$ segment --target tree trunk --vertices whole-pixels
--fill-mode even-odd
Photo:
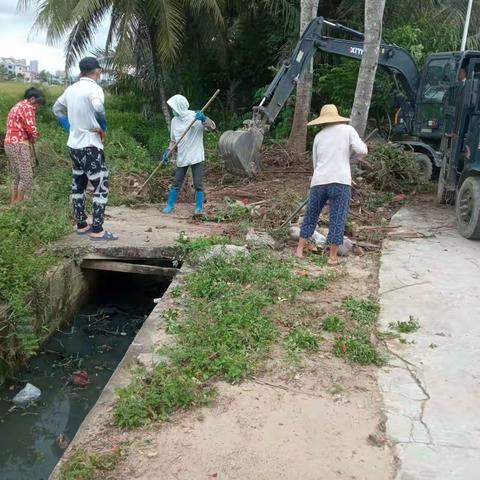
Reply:
[[[299,154],[303,154],[306,152],[307,130],[307,125],[309,117],[311,103],[313,80],[313,59],[309,67],[300,78],[297,85],[296,102],[293,122],[288,144],[289,149]],[[301,0],[300,31],[301,36],[308,25],[317,15],[319,0]]]
[[[162,67],[157,65],[157,80],[159,92],[159,98],[162,112],[168,127],[170,127],[171,119],[171,113],[169,108],[167,104],[167,99],[165,85],[165,79]]]
[[[352,120],[352,124],[362,138],[364,136],[367,124],[377,66],[382,33],[382,21],[385,4],[385,0],[365,0],[365,34],[364,49],[358,77],[354,101],[351,114]]]
[[[153,88],[152,95],[157,108],[159,107],[164,117],[167,126],[170,127],[171,119],[171,112],[166,102],[167,100],[165,85],[165,77],[162,60],[159,52],[156,47],[157,43],[158,27],[153,23],[151,22],[144,25],[148,33],[149,46],[148,46],[149,64],[153,70],[150,74],[153,76],[150,79],[150,88]]]

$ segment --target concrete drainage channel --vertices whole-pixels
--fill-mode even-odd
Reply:
[[[44,343],[39,354],[31,360],[27,366],[16,375],[16,379],[0,387],[0,479],[5,480],[48,480],[63,453],[79,430],[88,430],[92,416],[101,414],[102,407],[113,400],[116,389],[129,379],[118,372],[137,357],[153,357],[156,326],[162,306],[155,307],[154,299],[162,298],[181,267],[179,262],[166,257],[148,258],[134,257],[87,256],[76,264],[75,305],[68,301],[60,302],[67,316],[59,329]],[[11,400],[28,382],[41,390],[41,395],[36,401],[23,405],[15,405]],[[62,292],[62,284],[58,282],[50,282],[50,297],[64,298],[69,292]],[[57,276],[71,276],[74,270],[70,263],[66,263],[67,273],[57,269]],[[63,281],[64,288],[72,289],[71,283]],[[68,314],[71,309],[74,313],[73,319]]]

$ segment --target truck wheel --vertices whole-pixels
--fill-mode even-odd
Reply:
[[[459,191],[458,191],[456,203],[456,216],[458,225],[458,229],[461,235],[468,239],[480,239],[480,177],[468,177],[462,184]]]
[[[428,155],[422,153],[416,152],[415,152],[414,156],[416,161],[420,164],[422,179],[423,177],[426,181],[430,181],[432,177],[433,169],[432,161]]]

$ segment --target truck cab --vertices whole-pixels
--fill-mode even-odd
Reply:
[[[480,52],[474,51],[467,51],[456,54],[457,81],[449,90],[445,100],[445,126],[440,147],[442,158],[437,194],[437,198],[440,203],[455,204],[458,227],[459,232],[466,238],[475,239],[480,238],[480,93]],[[458,80],[458,75],[461,68],[467,73],[464,81]]]
[[[455,53],[442,53],[431,55],[428,57],[421,76],[416,102],[416,113],[414,118],[412,131],[413,135],[428,143],[433,143],[439,146],[446,126],[445,117],[446,113],[445,108],[445,102],[451,88],[457,81],[457,73],[460,62],[459,55]]]

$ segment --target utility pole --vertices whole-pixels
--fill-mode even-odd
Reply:
[[[470,22],[472,8],[473,4],[473,0],[469,0],[465,21],[463,36],[460,51],[465,51],[468,34]]]

